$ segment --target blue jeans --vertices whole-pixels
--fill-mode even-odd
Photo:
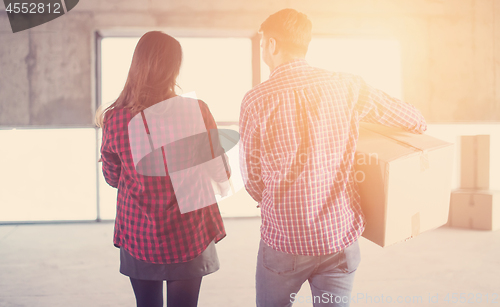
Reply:
[[[256,278],[256,293],[257,307],[279,307],[292,306],[293,302],[312,302],[314,306],[330,306],[347,307],[350,303],[350,297],[355,273],[360,261],[360,253],[358,241],[339,252],[332,254],[320,256],[306,256],[289,254],[274,250],[261,240],[258,254]],[[297,295],[302,285],[307,279],[311,287],[312,297],[301,297]]]

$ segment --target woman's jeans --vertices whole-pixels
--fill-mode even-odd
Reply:
[[[280,307],[291,306],[293,302],[313,302],[314,306],[349,306],[355,272],[360,262],[360,253],[358,241],[339,252],[333,254],[318,256],[293,255],[274,250],[261,240],[258,254],[256,278],[257,307]],[[302,297],[297,295],[302,285],[308,279],[313,297]]]

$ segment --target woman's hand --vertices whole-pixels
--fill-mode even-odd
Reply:
[[[218,184],[220,188],[221,193],[221,197],[223,197],[227,196],[231,188],[229,180],[222,182],[218,182]]]

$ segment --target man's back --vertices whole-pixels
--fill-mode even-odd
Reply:
[[[246,187],[251,196],[260,203],[262,214],[262,239],[270,246],[277,250],[293,254],[310,255],[326,255],[342,250],[356,241],[364,229],[364,221],[361,210],[354,176],[354,158],[360,120],[402,127],[417,133],[425,130],[425,120],[415,108],[365,84],[361,78],[350,74],[334,73],[309,66],[305,60],[297,59],[276,68],[268,80],[247,93],[242,104],[240,119],[241,146],[242,150],[241,162]]]

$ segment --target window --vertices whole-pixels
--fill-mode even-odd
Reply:
[[[0,221],[44,221],[67,220],[96,220],[96,167],[97,163],[95,146],[96,132],[94,128],[58,128],[54,129],[18,128],[16,129],[0,129],[0,141],[7,150],[0,150],[0,159],[2,163],[2,175],[0,179]]]
[[[306,59],[310,65],[326,69],[331,71],[344,72],[360,75],[369,84],[384,91],[393,96],[402,99],[401,58],[399,42],[394,40],[366,39],[347,39],[320,37],[316,37],[311,40]],[[261,79],[266,80],[269,76],[269,68],[261,61]]]
[[[252,43],[250,38],[175,37],[179,40],[183,49],[183,61],[178,82],[180,89],[176,89],[179,94],[195,91],[198,98],[204,100],[208,105],[217,122],[238,122],[239,112],[241,102],[245,93],[252,88]],[[113,102],[118,96],[123,88],[130,65],[133,53],[139,37],[112,37],[101,40],[101,59],[102,93],[101,100],[104,104]]]

